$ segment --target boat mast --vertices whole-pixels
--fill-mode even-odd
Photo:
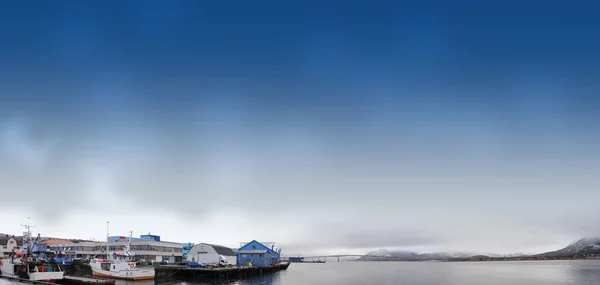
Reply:
[[[130,250],[131,252],[131,247],[130,247],[132,239],[132,235],[133,231],[131,230],[130,229],[130,234],[128,244],[127,242],[126,252],[129,258],[130,256],[131,258]]]
[[[109,258],[109,221],[107,221],[107,232],[106,245],[106,249],[107,261]]]
[[[24,246],[26,243],[27,247],[27,254],[29,257],[33,246],[31,243],[31,228],[33,227],[35,227],[30,225],[30,218],[32,217],[27,217],[27,224],[23,225],[24,224],[20,224],[27,229],[27,235],[24,239],[23,242]]]

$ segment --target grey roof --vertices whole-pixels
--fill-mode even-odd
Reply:
[[[16,241],[18,246],[22,246],[23,241],[22,237],[9,235],[3,234],[5,235],[0,235],[0,245],[7,245],[8,240],[11,238],[15,238]]]
[[[203,243],[206,245],[213,247],[217,253],[218,254],[226,256],[236,256],[232,249],[224,246],[211,244]]]

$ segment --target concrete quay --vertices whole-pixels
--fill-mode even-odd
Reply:
[[[218,280],[220,281],[244,279],[255,276],[259,276],[272,273],[280,270],[284,270],[288,268],[290,264],[288,261],[273,265],[261,266],[236,266],[207,268],[192,268],[184,266],[173,266],[167,265],[155,267],[155,281],[177,280],[186,281]]]

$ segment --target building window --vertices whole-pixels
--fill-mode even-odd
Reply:
[[[254,257],[253,253],[252,255],[251,253],[250,257]]]
[[[263,257],[262,253],[261,255],[260,253],[259,257]]]
[[[254,245],[253,244],[252,249],[256,249],[256,245]]]
[[[13,244],[16,242],[13,240],[12,240],[8,243]]]

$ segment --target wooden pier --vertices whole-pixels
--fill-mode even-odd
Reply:
[[[235,266],[225,267],[203,268],[192,268],[184,266],[159,266],[155,268],[155,280],[162,281],[171,279],[195,282],[193,281],[212,280],[221,280],[219,281],[244,279],[255,276],[260,276],[266,274],[270,274],[277,271],[287,269],[291,263],[285,262],[279,264],[264,266]]]

